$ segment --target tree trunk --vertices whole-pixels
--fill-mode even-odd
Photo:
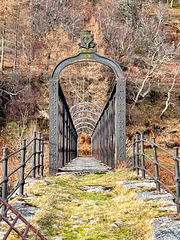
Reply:
[[[170,6],[172,9],[174,1],[174,0],[171,0]]]

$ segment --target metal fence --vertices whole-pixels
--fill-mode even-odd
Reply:
[[[29,238],[29,236],[28,236],[30,232],[34,234],[32,235],[35,235],[34,240],[38,239],[47,240],[38,230],[22,217],[15,209],[0,197],[0,202],[4,207],[6,210],[1,214],[0,215],[0,221],[2,220],[7,224],[9,225],[9,228],[5,235],[4,234],[3,240],[5,240],[9,238],[12,231],[16,232],[21,239],[25,240]],[[22,225],[20,230],[15,226],[18,221],[19,219],[25,227],[24,231],[22,231]],[[8,216],[11,216],[11,220],[10,219]],[[12,220],[12,218],[13,218],[15,219]],[[15,217],[12,217],[13,215]]]
[[[7,202],[10,197],[19,189],[19,193],[20,195],[24,195],[24,185],[26,180],[30,175],[35,178],[38,174],[38,176],[43,176],[44,160],[44,141],[41,135],[41,133],[38,133],[38,137],[36,131],[35,133],[34,131],[32,140],[28,143],[26,143],[26,139],[22,139],[22,147],[16,151],[12,153],[8,154],[8,149],[7,147],[3,147],[3,157],[0,161],[0,164],[2,164],[2,170],[3,168],[2,174],[2,178],[0,184],[2,188],[2,198]],[[21,161],[17,160],[16,163],[17,165],[19,161],[19,165],[12,171],[10,173],[8,169],[10,166],[10,161],[12,157],[19,157],[19,153],[21,156]],[[12,189],[10,190],[9,191],[11,182],[8,180],[13,177],[13,174],[15,179],[17,176],[17,172],[19,173],[18,176],[19,178],[18,183],[16,186],[12,186]]]
[[[100,160],[109,166],[113,168],[115,168],[115,101],[116,85],[100,117],[92,134],[91,142],[91,146],[92,156],[99,160]]]
[[[179,216],[180,212],[180,180],[179,165],[180,159],[178,151],[179,149],[178,147],[174,147],[174,154],[171,153],[160,146],[156,144],[156,140],[153,136],[152,141],[148,141],[144,139],[143,133],[139,134],[136,134],[136,138],[132,138],[132,162],[133,170],[136,170],[138,176],[139,174],[139,170],[141,170],[142,174],[142,178],[145,178],[146,174],[146,173],[155,180],[156,186],[157,191],[160,192],[160,185],[163,188],[172,195],[177,206],[177,213]],[[174,172],[169,169],[158,161],[158,155],[157,150],[159,149],[161,150],[169,156],[171,156],[174,161]],[[160,177],[159,170],[160,166],[164,171],[166,171],[173,176],[176,187],[175,194],[173,190],[172,192],[170,189],[163,181]],[[146,160],[151,162],[154,166],[154,174],[147,169],[145,163],[146,165]],[[152,149],[153,157],[153,159],[145,153],[145,144]]]

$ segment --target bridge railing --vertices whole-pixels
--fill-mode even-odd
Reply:
[[[3,157],[0,161],[0,165],[2,168],[2,178],[0,182],[0,186],[2,190],[2,198],[7,202],[10,197],[19,189],[19,195],[24,195],[24,187],[26,179],[30,176],[34,177],[34,179],[37,175],[39,176],[43,176],[44,160],[44,141],[41,135],[41,133],[38,133],[38,137],[36,131],[35,133],[34,131],[32,140],[28,143],[26,143],[26,139],[23,139],[21,148],[14,152],[10,153],[8,153],[8,149],[7,147],[3,147]],[[16,179],[18,183],[15,187],[13,183],[12,184],[13,179]],[[11,169],[15,167],[15,169],[11,170]]]
[[[50,175],[57,173],[58,169],[68,163],[77,156],[77,142],[78,138],[77,133],[72,120],[68,105],[67,103],[59,82],[59,79],[50,79],[50,95],[53,95],[50,99],[50,124],[49,129],[50,127],[49,143],[50,147],[49,148],[49,171]]]
[[[132,164],[133,170],[135,170],[138,176],[141,169],[142,176],[145,180],[146,174],[147,173],[151,178],[155,180],[156,186],[157,191],[160,192],[160,186],[168,192],[173,196],[173,199],[177,206],[177,215],[179,215],[180,213],[180,178],[179,165],[180,159],[178,151],[179,149],[178,147],[174,147],[174,154],[171,153],[165,149],[160,146],[156,144],[156,140],[153,136],[152,141],[148,141],[144,139],[143,133],[139,134],[136,134],[136,138],[132,138]],[[158,149],[165,153],[169,156],[174,160],[174,171],[169,169],[169,168],[159,162],[158,157]],[[166,182],[162,179],[159,169],[160,167],[163,171],[167,171],[172,177],[174,179],[174,183],[176,187],[176,190],[174,191],[170,189]],[[147,169],[146,165],[147,161],[151,162],[154,166],[154,169],[152,173],[152,171]],[[145,146],[152,149],[152,155],[153,157],[147,155],[145,151]]]
[[[109,166],[113,168],[115,168],[115,104],[116,86],[115,86],[108,101],[107,102],[104,109],[101,114],[96,125],[94,130],[92,134],[91,146],[92,150],[92,156],[108,165]]]

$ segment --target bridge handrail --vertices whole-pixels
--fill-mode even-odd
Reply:
[[[116,91],[116,83],[110,95],[109,99],[108,99],[104,108],[103,111],[102,111],[100,116],[93,131],[92,136],[95,130],[98,125],[98,124],[101,120],[101,119],[104,114],[104,113],[108,107],[109,105],[110,100],[112,99]]]
[[[41,135],[41,133],[38,134],[38,138],[36,131],[35,133],[34,131],[32,140],[28,143],[26,145],[26,139],[22,139],[22,147],[19,149],[9,154],[8,153],[8,149],[7,147],[3,147],[3,157],[0,161],[3,165],[2,179],[0,183],[0,186],[2,186],[2,198],[7,202],[10,197],[19,189],[19,195],[24,195],[24,188],[25,180],[29,177],[31,173],[34,178],[36,177],[36,172],[39,176],[43,177],[44,159],[44,140]],[[9,161],[10,157],[14,156],[18,153],[20,153],[21,151],[21,163],[14,170],[9,173],[8,172]],[[19,181],[17,185],[11,192],[10,194],[8,191],[9,179],[12,175],[18,171],[18,170],[22,170],[21,171],[19,175]],[[26,165],[32,158],[32,165],[30,169],[26,169]],[[31,147],[32,147],[31,151],[33,152],[30,155],[26,156],[27,155],[27,151]]]
[[[157,191],[160,192],[160,187],[161,185],[172,195],[177,206],[177,215],[179,215],[180,213],[180,173],[179,168],[180,158],[178,152],[179,148],[178,147],[174,147],[174,154],[173,154],[157,144],[156,143],[156,138],[154,137],[153,136],[152,141],[148,141],[144,139],[144,136],[142,132],[140,135],[140,140],[139,138],[139,134],[136,134],[136,138],[132,138],[132,167],[134,171],[135,169],[138,176],[139,174],[139,170],[141,170],[142,174],[142,178],[146,179],[145,178],[145,172],[149,175],[155,180],[156,186]],[[169,172],[174,178],[174,182],[176,186],[176,193],[174,194],[166,184],[161,180],[159,172],[159,167]],[[161,150],[173,158],[174,162],[174,172],[162,164],[158,162],[158,156],[157,149]],[[146,158],[154,164],[154,175],[148,170],[146,169],[145,162]],[[152,146],[153,155],[153,159],[146,154],[144,149],[145,147],[144,143],[147,143],[151,148]],[[140,161],[139,157],[141,156],[141,161]]]

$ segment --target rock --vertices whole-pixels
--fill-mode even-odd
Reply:
[[[164,217],[154,218],[152,224],[152,225],[154,228],[173,227],[178,226],[179,228],[180,224],[180,220],[174,220],[169,216],[162,216]]]
[[[4,237],[5,233],[4,232],[0,232],[0,239]]]
[[[97,222],[99,220],[95,219],[94,219],[90,220],[90,222],[91,224]]]
[[[73,215],[70,217],[75,219],[79,218],[79,216]]]
[[[114,222],[116,223],[114,224],[117,224],[122,225],[123,223],[123,222],[118,220]]]
[[[77,220],[75,222],[80,224],[84,224],[86,223],[82,220]]]
[[[81,186],[83,187],[78,187],[76,188],[80,189],[85,192],[102,192],[102,191],[106,192],[110,192],[112,189],[112,187],[110,186],[105,187],[101,186]]]
[[[63,217],[63,215],[58,213],[57,216],[62,217]]]
[[[114,227],[119,228],[117,227],[119,226],[114,223],[110,224]]]
[[[73,203],[79,203],[79,200],[72,200]]]
[[[79,225],[73,225],[73,228],[75,228],[79,227]]]
[[[56,224],[54,224],[53,227],[58,228],[60,227]]]
[[[91,234],[92,233],[86,233],[85,236],[87,236]]]
[[[165,211],[176,211],[177,209],[177,207],[175,206],[166,206],[162,207],[159,207],[158,210]]]
[[[153,240],[180,240],[180,227],[169,227],[171,228],[166,228],[158,230],[156,230],[152,231],[152,236]]]
[[[89,206],[86,204],[82,204],[79,206],[84,207]]]

